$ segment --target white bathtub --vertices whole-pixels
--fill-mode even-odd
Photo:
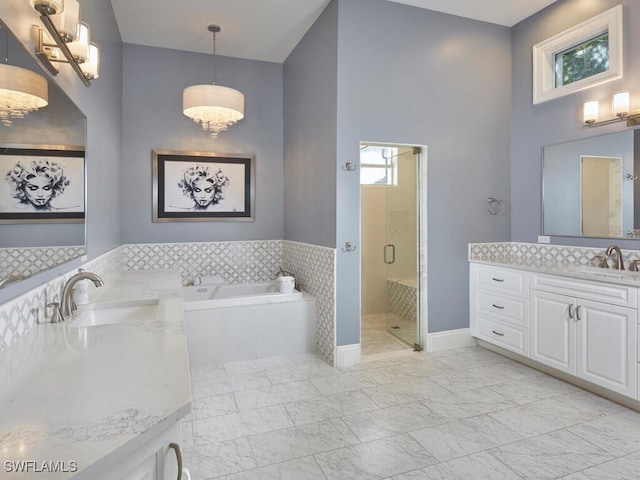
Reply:
[[[302,293],[296,290],[292,293],[284,294],[279,292],[279,286],[277,281],[245,284],[220,284],[189,286],[183,288],[183,299],[185,307],[185,311],[189,311],[213,308],[254,305],[259,304],[284,302],[302,299]]]
[[[314,353],[316,349],[316,303],[314,297],[297,291],[290,294],[279,294],[277,282],[263,282],[250,284],[227,284],[205,285],[183,287],[183,296],[186,332],[190,365],[197,366],[296,353]]]

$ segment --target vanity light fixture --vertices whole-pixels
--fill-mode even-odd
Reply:
[[[64,0],[63,9],[61,12],[50,17],[60,37],[66,43],[77,41],[79,37],[80,21],[80,5],[78,0]]]
[[[227,87],[216,85],[215,78],[216,34],[221,31],[221,27],[217,25],[208,25],[208,31],[212,33],[213,41],[213,57],[212,65],[213,75],[212,84],[194,85],[183,89],[183,113],[195,122],[200,123],[203,129],[211,132],[211,137],[216,138],[219,133],[226,130],[244,117],[244,96],[240,91]]]
[[[584,123],[588,125],[592,125],[597,122],[599,110],[599,101],[588,101],[584,103],[583,115],[584,119]]]
[[[85,23],[81,23],[79,27],[79,34],[77,40],[71,42],[67,44],[68,47],[75,60],[81,65],[86,62],[89,58],[89,26]]]
[[[92,61],[91,56],[92,50],[90,40],[89,25],[80,21],[80,5],[78,0],[29,0],[31,5],[40,15],[40,19],[51,37],[55,43],[47,42],[44,30],[36,25],[32,26],[32,31],[36,55],[53,76],[59,73],[54,63],[68,63],[73,69],[85,86],[90,87],[90,80],[98,77],[98,52],[94,55],[96,59]],[[92,65],[83,67],[80,66],[88,62]]]
[[[599,102],[595,100],[588,101],[584,103],[583,112],[583,121],[585,127],[589,127],[607,125],[622,121],[626,121],[628,127],[640,125],[640,113],[629,115],[630,105],[630,99],[629,92],[620,92],[615,94],[612,101],[612,111],[616,117],[605,120],[598,121]]]
[[[26,69],[8,64],[8,34],[5,30],[5,63],[0,64],[0,123],[4,126],[11,126],[15,118],[22,118],[29,113],[37,110],[48,105],[48,82],[42,75]]]
[[[89,53],[88,60],[80,65],[81,68],[86,78],[90,80],[97,79],[99,76],[99,60],[100,50],[98,45],[94,43],[89,43]]]

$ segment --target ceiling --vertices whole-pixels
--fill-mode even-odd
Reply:
[[[195,52],[212,53],[212,38],[206,27],[210,24],[219,24],[223,29],[217,37],[216,51],[219,55],[282,63],[326,7],[331,0],[111,0],[123,42],[129,43]],[[394,2],[442,12],[510,27],[547,6],[557,0],[387,0]]]

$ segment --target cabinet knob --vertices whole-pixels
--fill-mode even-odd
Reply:
[[[496,332],[498,331],[493,330],[492,333],[496,335],[501,337],[504,336],[504,333]]]
[[[568,307],[568,317],[569,319],[573,319],[574,318],[574,314],[573,309],[574,305],[573,304],[569,304]]]

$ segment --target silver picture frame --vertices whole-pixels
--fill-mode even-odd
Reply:
[[[229,154],[225,153],[163,150],[152,150],[153,190],[153,223],[174,222],[248,221],[255,221],[255,156],[248,154]]]

